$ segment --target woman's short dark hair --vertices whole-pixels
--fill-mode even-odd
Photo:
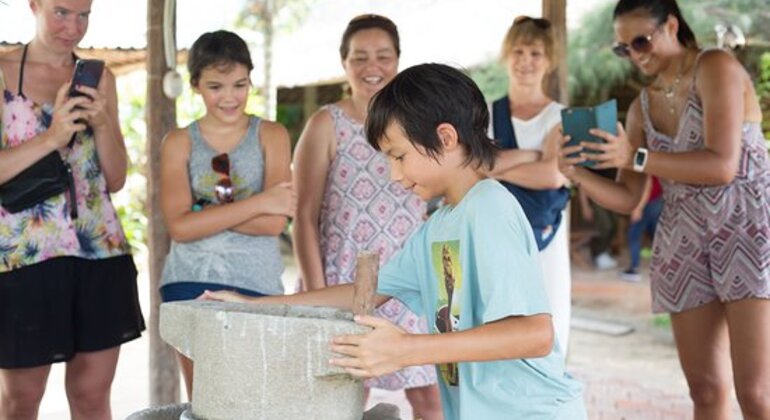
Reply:
[[[441,141],[437,133],[437,127],[443,123],[450,123],[458,133],[459,143],[464,146],[468,155],[464,165],[474,164],[478,167],[484,165],[492,169],[498,148],[487,135],[489,123],[489,112],[483,95],[475,83],[461,71],[446,65],[431,63],[411,67],[401,72],[372,98],[370,103],[366,123],[367,140],[376,150],[380,150],[379,142],[385,137],[385,131],[392,122],[398,124],[412,144],[423,146],[427,155],[435,159],[442,153]]]
[[[190,84],[196,87],[203,69],[213,66],[222,67],[226,68],[236,64],[241,64],[247,67],[249,72],[253,69],[253,65],[248,47],[245,41],[239,36],[233,32],[222,30],[204,33],[194,42],[189,52],[187,64],[190,75]]]
[[[642,10],[649,14],[653,19],[657,20],[658,24],[662,24],[670,15],[675,17],[679,23],[677,38],[680,44],[688,48],[697,48],[698,46],[696,38],[692,30],[685,20],[677,3],[676,0],[620,0],[616,6],[613,13],[613,19],[617,19],[618,17],[635,11]]]
[[[345,60],[349,53],[350,40],[358,31],[369,29],[379,29],[385,31],[390,37],[398,58],[400,55],[400,41],[398,31],[395,23],[386,17],[374,14],[364,14],[353,18],[348,24],[342,36],[339,49],[341,59]]]

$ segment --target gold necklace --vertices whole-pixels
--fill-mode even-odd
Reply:
[[[675,115],[677,102],[676,99],[676,94],[686,69],[689,70],[689,66],[686,67],[687,61],[689,61],[689,56],[685,52],[686,56],[683,59],[678,73],[670,85],[664,85],[662,81],[658,83],[661,89],[668,105],[670,115]]]
[[[674,79],[671,84],[665,86],[662,82],[658,83],[661,90],[668,106],[669,114],[674,115],[675,114],[677,101],[676,100],[676,94],[678,90],[681,80],[682,75],[680,72]]]

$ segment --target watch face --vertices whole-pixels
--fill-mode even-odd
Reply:
[[[635,155],[635,165],[640,166],[644,164],[645,162],[646,155],[643,151],[638,150]]]

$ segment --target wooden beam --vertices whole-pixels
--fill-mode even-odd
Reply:
[[[179,373],[174,350],[160,339],[158,331],[160,297],[158,291],[164,260],[169,250],[169,237],[161,216],[159,201],[160,147],[163,138],[169,130],[176,127],[175,101],[164,96],[162,85],[163,75],[169,70],[165,61],[163,38],[163,19],[164,1],[147,0],[148,20],[147,42],[148,46],[147,62],[146,119],[147,130],[146,151],[148,157],[146,170],[147,186],[146,208],[148,219],[148,238],[151,304],[149,325],[150,351],[149,357],[150,389],[150,407],[179,402]]]
[[[568,104],[569,102],[567,79],[568,72],[567,65],[567,41],[566,18],[566,0],[542,0],[542,15],[551,22],[554,30],[555,40],[555,45],[558,65],[550,74],[548,94],[554,99],[564,104]]]

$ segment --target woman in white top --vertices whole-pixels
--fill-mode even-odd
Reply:
[[[503,43],[502,56],[507,68],[509,83],[507,95],[493,103],[492,116],[492,135],[503,149],[494,169],[489,175],[501,181],[518,200],[526,213],[540,250],[540,258],[544,274],[545,287],[549,297],[557,341],[566,355],[569,335],[571,278],[568,245],[568,229],[565,209],[570,196],[564,185],[566,180],[559,172],[557,167],[560,113],[564,106],[546,95],[545,79],[555,64],[554,39],[550,21],[545,19],[518,16],[509,29]]]

